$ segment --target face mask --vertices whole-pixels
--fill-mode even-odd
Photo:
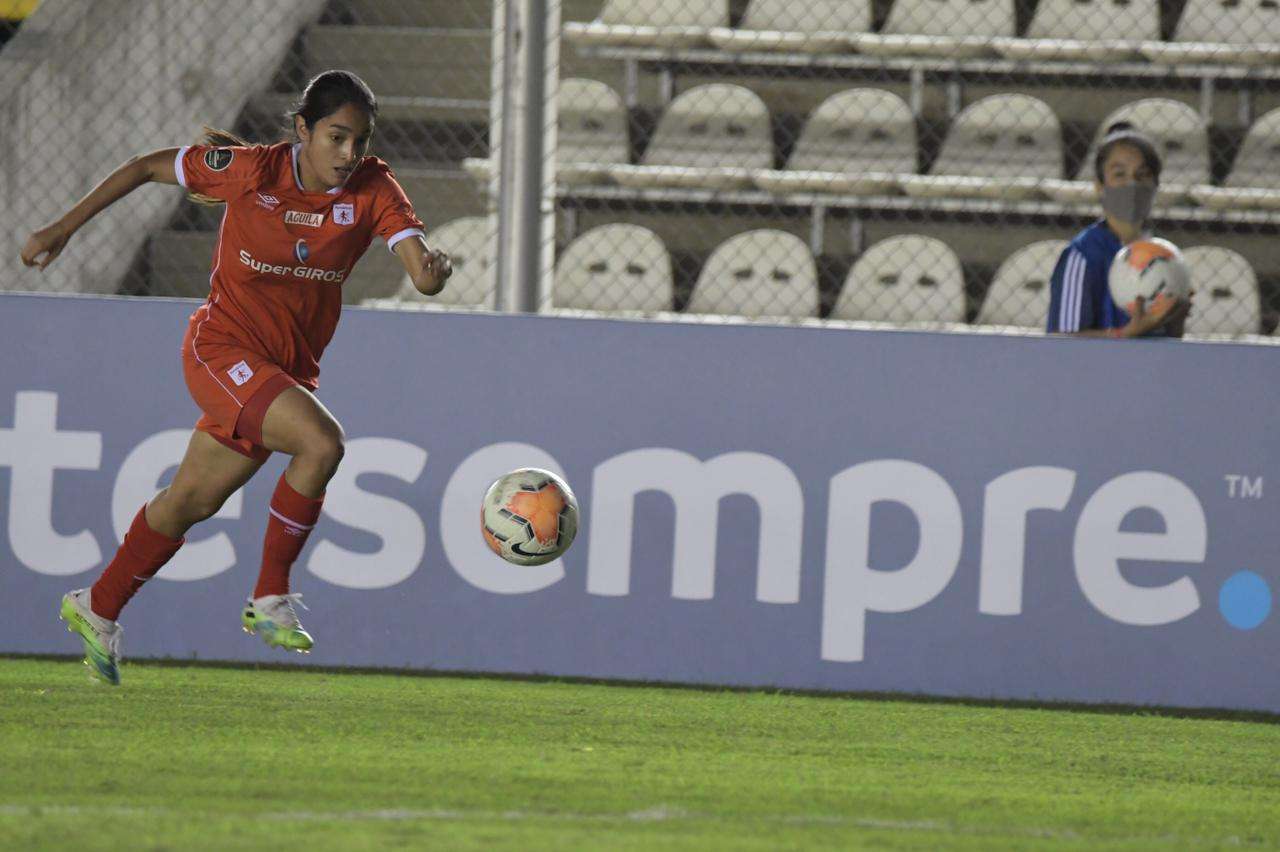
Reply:
[[[1138,224],[1145,222],[1151,211],[1156,194],[1156,187],[1149,184],[1130,183],[1125,185],[1104,187],[1101,194],[1101,203],[1104,211],[1115,218],[1127,223]]]

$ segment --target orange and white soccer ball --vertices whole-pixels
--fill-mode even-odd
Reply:
[[[1132,242],[1122,248],[1113,260],[1109,272],[1109,285],[1112,298],[1116,305],[1131,313],[1139,295],[1150,305],[1159,295],[1166,294],[1174,299],[1187,298],[1191,290],[1190,270],[1179,249],[1171,242],[1157,237]]]
[[[533,468],[522,468],[502,476],[489,487],[483,499],[481,519],[483,536],[490,549],[506,561],[517,565],[528,566],[544,564],[561,556],[573,542],[578,529],[578,508],[576,498],[565,481],[549,471]]]

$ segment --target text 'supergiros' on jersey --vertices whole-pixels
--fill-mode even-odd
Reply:
[[[376,236],[385,239],[390,249],[403,238],[424,236],[423,226],[387,164],[376,157],[364,157],[343,185],[326,192],[308,192],[301,187],[297,164],[298,146],[286,142],[268,146],[222,147],[195,145],[180,149],[174,166],[180,184],[195,193],[224,201],[226,206],[214,255],[209,302],[191,318],[199,324],[197,340],[213,344],[239,344],[268,356],[303,385],[316,387],[320,358],[335,330],[341,310],[341,284]]]

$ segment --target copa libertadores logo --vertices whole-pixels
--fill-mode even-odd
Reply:
[[[204,157],[205,164],[211,171],[222,171],[229,167],[234,158],[234,153],[231,149],[225,148],[212,148],[205,152]]]

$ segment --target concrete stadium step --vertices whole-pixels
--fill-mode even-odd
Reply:
[[[149,295],[204,298],[208,295],[212,256],[216,245],[217,235],[215,231],[182,232],[174,231],[158,231],[149,238],[147,246],[147,261],[149,280]]]
[[[371,153],[390,162],[422,167],[440,163],[458,163],[469,157],[487,157],[489,152],[487,104],[483,110],[422,99],[399,98],[387,99],[379,98],[380,108]],[[288,130],[287,115],[294,103],[293,96],[281,93],[265,93],[253,98],[235,129],[251,141],[270,143],[286,137]]]
[[[486,28],[492,25],[492,3],[475,0],[332,0],[322,20],[323,24],[336,24],[384,26],[406,26],[436,28]],[[598,16],[605,0],[563,0],[561,13],[563,21],[590,21]]]
[[[493,15],[491,3],[461,0],[332,0],[321,21],[326,24],[340,24],[450,28],[480,28],[489,26]],[[590,0],[598,7],[600,0]]]
[[[487,3],[484,15],[476,15],[468,2],[394,4],[363,0],[364,17],[350,16],[358,25],[320,24],[306,31],[306,77],[332,67],[348,68],[362,76],[377,93],[383,115],[417,115],[423,108],[431,109],[436,117],[488,115],[491,34]],[[624,80],[621,62],[580,58],[573,47],[561,43],[562,77],[579,76],[602,80],[621,92]],[[568,0],[561,13],[564,21],[590,21],[598,15],[602,0]],[[641,86],[644,103],[657,102],[657,83],[652,75],[642,75]]]
[[[487,125],[489,112],[489,100],[475,101],[412,95],[385,95],[375,91],[379,105],[378,128],[386,126],[387,122],[456,121],[481,122]],[[246,107],[257,124],[274,132],[288,127],[287,117],[291,114],[297,101],[297,95],[291,92],[263,92],[254,96]]]
[[[347,26],[317,25],[308,29],[304,36],[304,57],[309,75],[331,68],[344,68],[359,74],[379,97],[406,96],[435,99],[448,102],[483,103],[486,111],[489,97],[491,32],[487,29],[450,29],[385,26]]]

